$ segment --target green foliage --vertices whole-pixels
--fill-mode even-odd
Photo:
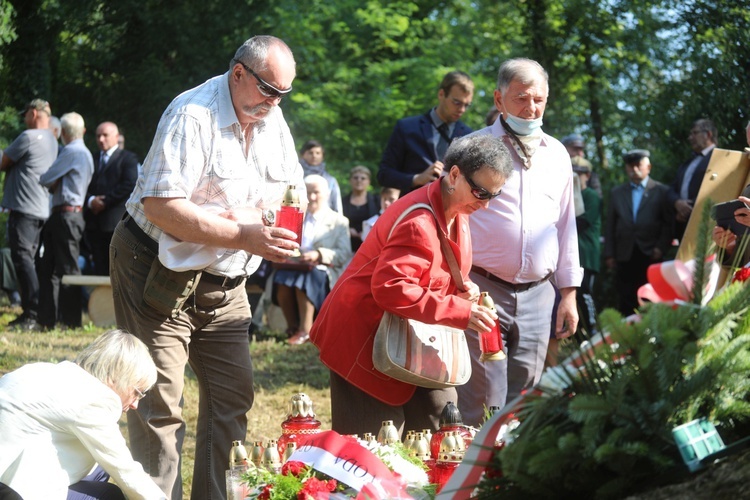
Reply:
[[[685,136],[693,119],[710,115],[719,126],[722,146],[741,149],[749,105],[745,90],[750,79],[750,32],[746,29],[750,14],[745,1],[671,0],[517,0],[502,2],[483,0],[337,1],[187,0],[180,2],[141,0],[63,2],[59,0],[0,0],[0,106],[17,108],[37,94],[49,100],[56,114],[76,110],[84,116],[90,131],[102,120],[115,120],[128,137],[128,147],[145,157],[161,112],[175,95],[224,71],[236,47],[253,34],[270,33],[285,39],[296,54],[298,75],[293,96],[282,104],[298,143],[314,137],[325,144],[330,168],[342,181],[353,164],[376,166],[396,119],[423,112],[435,104],[438,83],[445,72],[457,68],[468,72],[476,82],[474,105],[464,116],[469,125],[478,129],[491,105],[498,65],[509,56],[537,58],[550,73],[550,98],[545,117],[545,130],[558,137],[577,130],[588,138],[589,154],[600,166],[605,192],[622,178],[619,160],[622,151],[635,147],[651,148],[655,178],[668,181],[687,152]],[[92,136],[85,138],[94,149]]]
[[[567,372],[572,383],[563,393],[542,395],[531,400],[518,414],[522,424],[514,431],[514,439],[498,453],[504,477],[481,484],[485,499],[500,491],[509,498],[540,497],[618,498],[638,488],[648,487],[685,470],[670,431],[676,426],[702,416],[716,422],[726,442],[732,442],[745,434],[750,420],[750,385],[747,374],[750,369],[750,330],[746,319],[750,295],[750,285],[737,283],[727,287],[704,307],[697,301],[676,308],[663,304],[653,304],[643,309],[640,321],[628,324],[613,310],[606,311],[599,317],[603,330],[609,332],[614,344],[588,353],[581,351],[585,367],[580,373]]]

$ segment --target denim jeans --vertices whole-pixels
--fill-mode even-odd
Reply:
[[[158,378],[155,385],[139,403],[138,410],[128,412],[128,428],[133,455],[170,499],[182,500],[181,455],[186,426],[182,413],[185,366],[188,362],[196,377],[200,389],[192,495],[192,499],[213,500],[226,498],[225,478],[232,440],[245,440],[247,429],[247,413],[253,405],[254,395],[248,331],[251,318],[247,294],[243,285],[227,290],[218,285],[200,282],[194,294],[176,318],[165,317],[143,301],[145,283],[153,260],[158,257],[121,222],[116,229],[110,247],[110,271],[117,324],[142,340],[149,348],[158,370]]]
[[[35,262],[35,257],[39,246],[42,228],[45,221],[17,211],[11,211],[8,220],[7,240],[11,253],[11,258],[16,271],[23,312],[26,316],[36,319],[38,311],[39,297],[39,284]]]
[[[125,496],[117,485],[108,482],[110,475],[97,465],[93,472],[80,481],[69,486],[67,500],[125,500]]]

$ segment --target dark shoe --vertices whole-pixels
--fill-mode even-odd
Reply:
[[[14,327],[23,323],[27,320],[27,318],[26,314],[21,314],[16,318],[8,323],[7,327]]]
[[[305,343],[309,341],[309,333],[301,330],[286,341],[291,345],[300,345]]]
[[[32,332],[44,332],[50,329],[42,325],[32,318],[29,318],[17,326],[17,330]]]

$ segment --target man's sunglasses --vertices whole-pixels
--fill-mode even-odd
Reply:
[[[264,80],[242,61],[237,61],[242,65],[244,69],[254,77],[257,81],[256,86],[258,90],[264,97],[276,99],[281,99],[292,91],[292,87],[282,90],[275,87]]]
[[[470,186],[472,195],[479,200],[483,201],[490,200],[497,197],[502,193],[502,189],[496,193],[492,193],[474,183],[474,182],[469,176],[465,175],[464,176]]]

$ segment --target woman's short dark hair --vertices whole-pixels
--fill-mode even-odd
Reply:
[[[500,174],[506,179],[510,176],[513,170],[512,161],[509,152],[502,139],[486,133],[477,133],[454,139],[447,151],[443,162],[447,171],[455,164],[463,175],[470,175],[484,167],[486,167]]]

